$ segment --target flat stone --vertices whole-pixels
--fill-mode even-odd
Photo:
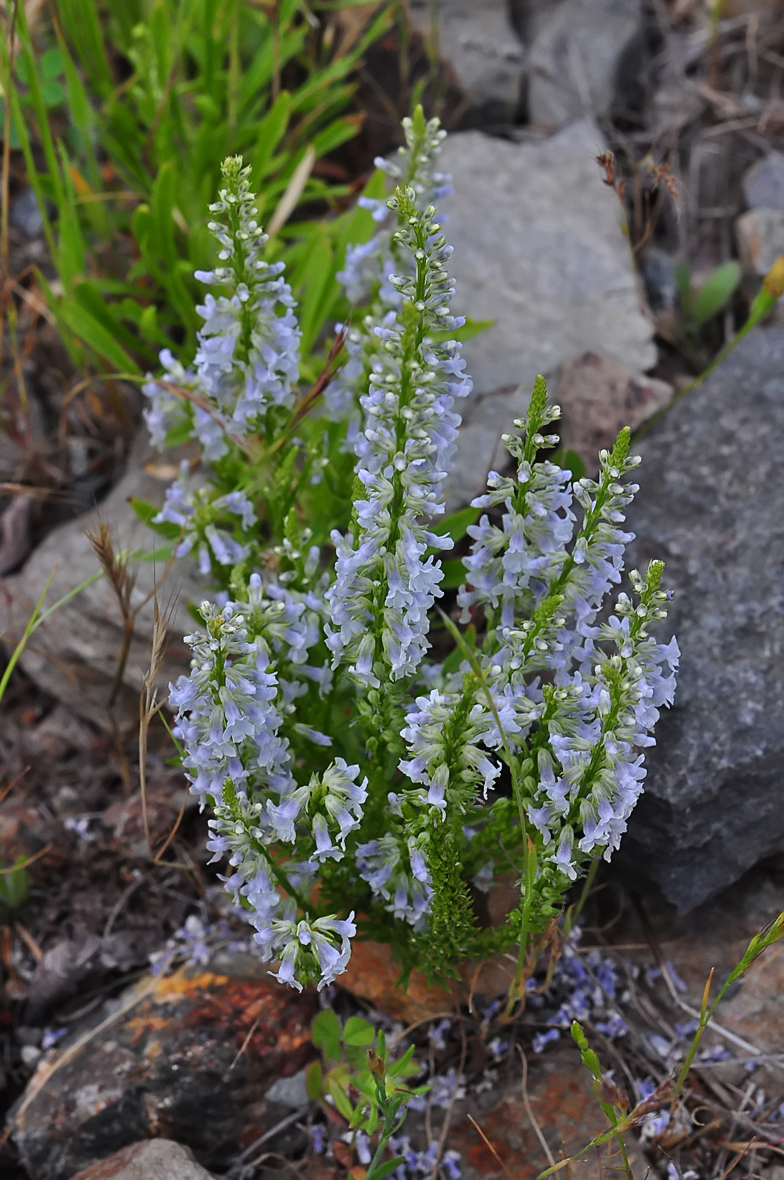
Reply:
[[[550,12],[531,45],[529,57],[528,113],[531,123],[550,128],[560,127],[570,121],[588,116],[606,115],[613,107],[622,60],[642,31],[643,11],[640,0],[561,0]]]
[[[505,0],[484,0],[478,5],[475,0],[437,0],[438,28],[438,49],[441,56],[449,65],[470,106],[474,119],[493,122],[513,122],[520,103],[523,74],[524,50],[511,24]],[[410,15],[415,27],[427,41],[432,35],[432,0],[410,0]]]
[[[460,1151],[463,1180],[484,1180],[496,1176],[514,1180],[532,1180],[550,1165],[533,1125],[519,1083],[489,1110],[484,1110],[473,1100],[470,1111],[463,1105],[457,1112],[449,1137],[448,1148]],[[591,1139],[605,1130],[606,1124],[592,1087],[590,1075],[581,1063],[579,1053],[567,1042],[541,1059],[533,1058],[529,1061],[528,1094],[530,1109],[555,1161],[580,1152]],[[620,1163],[618,1145],[612,1141],[597,1154],[596,1150],[583,1157],[571,1173],[587,1180],[598,1180],[606,1174],[614,1174]],[[641,1151],[633,1135],[626,1135],[630,1163],[635,1180],[643,1180],[648,1170]]]
[[[31,187],[25,187],[9,202],[9,223],[30,240],[42,235],[44,226],[42,214],[35,193]]]
[[[559,428],[562,449],[575,451],[583,460],[589,474],[594,475],[598,468],[598,451],[603,448],[611,448],[620,430],[627,425],[633,431],[670,401],[673,395],[673,388],[664,381],[635,374],[615,362],[590,351],[561,366],[553,394],[562,410],[562,419]]]
[[[687,87],[682,79],[668,80],[657,89],[651,101],[651,120],[656,134],[671,133],[681,130],[689,124],[699,118],[706,106],[705,100],[694,90]]]
[[[307,1090],[306,1071],[301,1070],[295,1074],[277,1079],[266,1093],[267,1100],[294,1109],[304,1109],[308,1107],[310,1100]]]
[[[450,259],[450,273],[456,280],[455,310],[478,320],[493,319],[494,326],[465,344],[463,351],[477,396],[510,386],[530,389],[537,374],[552,375],[562,362],[591,349],[638,373],[657,363],[652,321],[645,310],[628,243],[620,227],[621,212],[615,195],[604,183],[595,156],[605,149],[600,132],[590,121],[582,121],[541,142],[514,143],[470,131],[452,134],[443,144],[442,167],[453,175],[454,194],[440,202],[448,219],[446,234],[456,250]]]
[[[122,622],[116,600],[105,578],[98,579],[58,609],[35,631],[20,660],[23,669],[40,688],[101,728],[108,726],[107,704],[123,640]],[[45,605],[54,603],[99,570],[99,564],[85,532],[96,523],[97,514],[90,514],[52,529],[18,573],[4,580],[10,596],[0,602],[1,632],[15,642],[19,638],[50,576],[54,573]],[[143,429],[129,459],[127,472],[99,507],[100,517],[108,523],[117,550],[150,551],[164,542],[139,520],[129,501],[132,496],[161,506],[166,489],[176,473],[176,464],[158,457],[144,469],[151,452]],[[158,681],[164,693],[169,681],[190,668],[190,652],[181,637],[193,627],[186,603],[201,600],[203,593],[194,562],[181,558],[158,593],[162,610],[169,612],[170,638]],[[115,712],[121,723],[138,724],[139,693],[143,676],[150,664],[154,607],[152,599],[139,610]],[[130,604],[135,608],[147,597],[166,567],[165,560],[136,562],[137,576]]]
[[[778,258],[784,253],[784,210],[765,208],[756,208],[746,212],[738,218],[735,224],[736,237],[741,260],[746,270],[758,277],[764,277]]]
[[[753,330],[703,384],[677,402],[636,446],[644,461],[637,476],[641,489],[628,514],[628,525],[636,534],[626,565],[643,569],[652,557],[666,561],[664,581],[676,593],[663,634],[676,634],[683,653],[674,708],[664,712],[656,731],[657,746],[646,753],[649,775],[616,861],[637,886],[651,881],[683,912],[730,885],[761,858],[784,850],[784,809],[781,805],[781,771],[784,755],[784,328]]]
[[[213,1174],[208,1172],[197,1163],[191,1150],[169,1139],[153,1139],[138,1142],[125,1147],[109,1158],[101,1161],[78,1173],[72,1180],[213,1180]]]
[[[742,183],[743,192],[746,202],[750,209],[774,209],[784,213],[784,154],[773,151],[752,165],[744,175]]]
[[[268,978],[266,966],[253,958],[248,970],[242,961],[232,976],[207,970],[194,973],[182,968],[168,976],[146,977],[99,1016],[81,1024],[42,1059],[15,1111],[14,1137],[30,1180],[70,1180],[73,1174],[145,1138],[173,1139],[189,1148],[204,1167],[225,1169],[229,1161],[285,1117],[285,1107],[265,1097],[272,1084],[283,1075],[296,1073],[314,1054],[308,1030],[317,1005],[313,996],[299,995]]]
[[[455,193],[442,202],[448,239],[456,247],[449,268],[456,281],[455,309],[475,319],[494,320],[493,327],[464,344],[463,353],[474,382],[474,392],[462,409],[464,416],[454,471],[448,486],[450,506],[467,502],[482,489],[488,468],[499,461],[499,438],[525,410],[537,373],[553,379],[561,365],[590,350],[638,375],[656,363],[652,321],[646,310],[626,238],[621,229],[617,197],[603,182],[594,157],[605,148],[600,133],[590,121],[580,121],[547,140],[522,144],[491,138],[475,131],[455,133],[443,145],[442,168],[452,173]]]

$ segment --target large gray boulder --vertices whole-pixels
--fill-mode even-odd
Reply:
[[[433,30],[434,0],[410,0],[409,10],[414,26],[428,42],[436,33],[438,53],[450,66],[455,79],[465,96],[466,108],[463,115],[473,122],[513,123],[520,104],[524,69],[524,49],[511,24],[506,0],[435,0],[435,30]]]
[[[735,881],[762,857],[784,850],[784,559],[784,328],[775,327],[753,331],[705,383],[676,403],[635,447],[644,458],[639,473],[640,491],[627,517],[636,536],[627,565],[642,568],[655,556],[666,560],[665,582],[675,593],[665,634],[676,633],[683,655],[674,709],[664,713],[656,731],[657,747],[649,751],[646,789],[634,813],[616,861],[633,883],[653,882],[683,912]]]
[[[528,112],[531,123],[555,129],[574,119],[609,114],[622,88],[621,79],[625,57],[632,53],[636,44],[641,42],[643,26],[643,6],[640,0],[562,0],[539,15],[538,28],[529,52]]]
[[[176,455],[154,456],[146,437],[146,428],[142,428],[128,461],[127,471],[96,511],[52,529],[18,573],[4,580],[7,593],[0,598],[0,623],[4,640],[12,645],[19,639],[51,575],[52,579],[44,608],[58,601],[98,571],[99,563],[86,534],[100,517],[109,525],[116,551],[152,552],[164,542],[139,520],[129,500],[133,497],[161,506],[167,488],[177,472]],[[20,660],[23,669],[40,688],[101,729],[112,724],[107,707],[123,642],[123,625],[115,597],[105,577],[90,584],[59,608],[34,632]],[[166,569],[166,560],[134,562],[137,580],[131,597],[132,610],[140,606],[113,719],[122,726],[139,722],[139,691],[150,661],[155,605],[149,594]],[[177,559],[157,594],[160,606],[169,623],[169,642],[158,680],[161,695],[165,697],[167,683],[190,667],[190,651],[181,637],[194,626],[187,609],[188,601],[200,602],[205,595],[195,564],[189,559]]]
[[[518,144],[472,131],[453,134],[444,143],[440,165],[453,176],[454,194],[441,202],[447,238],[456,247],[448,266],[456,281],[455,310],[478,320],[494,320],[494,326],[465,344],[463,353],[474,382],[474,393],[462,410],[465,418],[449,493],[451,504],[466,502],[482,489],[488,468],[498,459],[498,439],[524,409],[537,373],[555,381],[559,368],[590,351],[637,375],[656,364],[653,324],[644,303],[629,247],[620,224],[622,213],[615,194],[604,183],[595,157],[606,148],[600,132],[589,120],[581,120],[546,140]]]
[[[657,362],[652,323],[645,309],[629,246],[620,226],[622,213],[615,194],[604,183],[595,157],[606,148],[599,130],[585,119],[546,140],[519,144],[471,131],[452,134],[444,143],[439,165],[453,176],[454,194],[438,203],[448,220],[444,231],[455,249],[448,266],[456,281],[455,310],[477,319],[493,319],[494,326],[466,344],[463,350],[477,395],[510,385],[530,386],[538,373],[552,374],[563,361],[592,350],[636,372],[650,368]]]

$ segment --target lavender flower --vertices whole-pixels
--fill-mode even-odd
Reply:
[[[206,393],[231,430],[241,435],[261,427],[261,420],[270,407],[293,405],[292,383],[298,378],[300,335],[290,288],[281,277],[283,263],[268,264],[261,256],[267,238],[257,220],[258,212],[249,185],[250,166],[243,167],[241,157],[227,158],[221,170],[225,186],[209,210],[223,219],[208,223],[220,246],[218,267],[211,271],[195,273],[201,282],[229,287],[231,296],[206,296],[204,305],[197,309],[205,321],[200,333],[194,365]]]
[[[498,747],[500,739],[494,719],[481,698],[476,686],[469,681],[465,691],[448,694],[435,689],[426,697],[419,697],[408,712],[401,736],[406,742],[411,757],[400,761],[399,767],[412,783],[422,784],[428,791],[420,794],[421,803],[439,814],[442,819],[450,802],[464,810],[474,801],[474,788],[481,783],[484,798],[494,785],[500,772],[500,764],[490,760],[482,746]],[[515,717],[500,704],[508,730],[516,730]]]
[[[175,554],[180,557],[196,550],[200,572],[206,577],[211,571],[213,560],[222,565],[234,565],[244,560],[250,553],[250,544],[238,542],[229,530],[230,515],[240,517],[239,525],[244,532],[250,531],[257,522],[254,507],[241,491],[233,491],[218,497],[210,486],[198,487],[192,482],[188,460],[183,460],[180,466],[180,477],[167,489],[163,507],[153,519],[153,524],[170,523],[181,527],[183,535]]]
[[[360,876],[369,884],[374,897],[384,903],[386,909],[407,922],[416,930],[424,930],[432,896],[431,879],[421,852],[417,849],[413,840],[407,844],[399,837],[391,833],[357,846],[356,861]]]
[[[456,341],[443,339],[463,323],[449,313],[448,248],[432,203],[447,179],[435,171],[442,131],[419,112],[405,125],[406,147],[398,161],[380,165],[399,182],[392,199],[364,201],[381,227],[373,240],[349,251],[342,278],[350,298],[370,298],[347,334],[348,361],[326,394],[327,420],[292,414],[300,332],[281,269],[261,258],[265,240],[240,159],[228,160],[211,228],[220,243],[219,266],[198,278],[225,291],[204,300],[196,357],[190,369],[162,354],[167,377],[148,382],[148,422],[158,444],[189,431],[199,439],[216,483],[199,485],[184,467],[156,521],[222,585],[217,605],[202,606],[205,634],[191,636],[193,670],[171,690],[190,788],[212,810],[208,848],[234,870],[225,882],[266,960],[278,959],[276,978],[297,988],[314,979],[324,988],[347,966],[354,930],[352,906],[364,905],[368,889],[376,906],[410,927],[407,966],[427,944],[432,972],[450,971],[461,957],[514,946],[524,916],[528,933],[544,930],[588,859],[613,854],[645,779],[644,755],[661,708],[673,700],[678,645],[657,642],[650,630],[664,615],[660,562],[631,577],[633,594],[617,593],[614,613],[604,612],[606,598],[623,576],[625,510],[636,488],[625,480],[636,465],[626,430],[601,458],[598,480],[578,480],[539,453],[559,441],[547,428],[559,418],[539,378],[521,431],[503,440],[518,469],[512,478],[491,472],[475,526],[459,603],[470,628],[443,665],[427,664],[431,610],[442,593],[441,553],[452,540],[435,532],[460,420],[454,405],[472,389]],[[588,1015],[611,1037],[623,1035],[625,1024],[609,1002],[618,986],[610,965],[565,951],[563,980],[569,983],[540,1045],[553,1041],[559,1028]],[[468,885],[487,890],[507,863],[521,875],[521,903],[500,931],[478,929]],[[354,452],[356,484],[349,526],[332,532],[334,569],[325,562],[327,521],[310,485],[322,478],[325,506],[346,495],[344,450]],[[512,792],[493,792],[506,763]],[[434,1165],[409,1151],[414,1172]],[[249,492],[266,515],[258,522]]]
[[[378,156],[373,163],[400,185],[410,188],[416,208],[421,213],[430,205],[452,192],[449,175],[435,171],[435,165],[445,134],[437,117],[426,122],[419,109],[412,118],[403,118],[402,125],[406,144],[398,150],[398,160],[390,161]],[[400,293],[387,276],[398,273],[406,263],[400,252],[391,228],[379,230],[370,241],[347,248],[345,267],[337,276],[351,303],[367,301],[375,287],[380,302],[397,309],[400,305]],[[388,215],[388,203],[381,199],[359,197],[359,204],[369,210],[376,222],[384,222]]]
[[[143,411],[153,445],[159,450],[165,447],[169,433],[188,424],[188,402],[174,393],[163,384],[156,382],[148,373],[148,380],[142,387],[142,393],[150,399],[151,405]],[[188,371],[184,367],[173,355],[169,349],[163,349],[159,355],[160,362],[168,376],[171,384],[187,388],[196,388],[196,376]]]
[[[533,1051],[537,1054],[542,1053],[546,1046],[560,1038],[560,1033],[556,1027],[543,1032],[535,1034],[532,1043]]]
[[[281,794],[289,792],[291,777],[287,744],[279,736],[282,718],[277,706],[278,686],[267,643],[260,637],[251,642],[245,617],[230,602],[221,611],[207,601],[200,607],[207,633],[186,636],[186,641],[195,651],[190,677],[181,677],[170,691],[170,701],[178,710],[175,735],[182,740],[186,753],[184,764],[193,791],[203,804],[207,797],[219,804],[228,781],[241,796],[261,782]]]
[[[428,610],[440,594],[441,567],[427,552],[429,546],[447,547],[420,520],[443,512],[442,491],[460,419],[452,410],[455,397],[465,397],[471,389],[456,342],[434,344],[426,333],[457,325],[446,306],[452,290],[443,264],[449,253],[430,206],[422,216],[416,213],[410,191],[399,190],[389,205],[398,210],[403,228],[398,233],[416,259],[417,280],[400,277],[394,280],[406,303],[394,328],[376,330],[386,343],[371,378],[369,392],[361,398],[366,424],[356,441],[357,475],[368,497],[355,502],[356,525],[350,535],[331,534],[337,550],[336,580],[326,595],[333,619],[326,635],[335,667],[344,660],[353,679],[368,687],[379,687],[381,673],[394,680],[415,673],[427,648]]]
[[[268,960],[274,953],[279,954],[280,964],[277,973],[270,973],[280,982],[286,983],[301,992],[303,988],[302,981],[317,980],[319,991],[344,971],[350,957],[350,940],[356,933],[353,911],[347,920],[340,920],[333,916],[323,917],[313,920],[273,919],[268,929],[260,931],[256,937],[263,948],[263,959]]]
[[[242,157],[227,158],[222,167],[224,186],[210,212],[223,218],[208,223],[219,244],[219,265],[213,271],[195,271],[195,277],[205,284],[227,287],[231,294],[215,297],[209,292],[197,310],[204,320],[192,369],[185,369],[166,348],[159,357],[170,384],[149,379],[142,389],[152,402],[145,415],[155,445],[162,448],[170,431],[183,429],[190,422],[192,435],[202,444],[204,460],[213,463],[229,453],[229,436],[240,437],[265,430],[267,412],[277,407],[290,408],[294,402],[293,384],[298,380],[300,335],[290,288],[282,277],[283,262],[269,264],[260,256],[268,239],[259,224],[255,199],[249,188],[250,167],[242,167]],[[169,386],[180,386],[184,395],[178,396]]]

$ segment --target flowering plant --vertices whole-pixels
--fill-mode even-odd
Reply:
[[[340,329],[323,379],[308,393],[298,392],[299,327],[282,269],[263,260],[264,238],[241,159],[228,159],[210,227],[219,244],[218,267],[197,277],[220,291],[205,297],[197,354],[187,370],[163,352],[164,377],[147,381],[148,424],[157,444],[193,437],[201,444],[204,473],[196,480],[186,465],[153,522],[216,583],[216,599],[201,604],[202,627],[186,639],[193,649],[192,671],[170,690],[191,789],[211,812],[209,848],[233,868],[225,885],[254,927],[263,958],[279,962],[276,978],[293,986],[328,983],[346,969],[355,933],[391,943],[406,973],[417,962],[437,978],[455,974],[457,961],[519,946],[518,987],[532,936],[553,922],[572,883],[593,860],[616,849],[644,780],[643,754],[662,705],[672,702],[678,649],[651,638],[649,626],[666,615],[660,561],[631,576],[633,596],[621,591],[607,620],[600,621],[610,590],[622,580],[625,509],[634,493],[628,429],[600,457],[599,479],[577,479],[545,457],[559,440],[546,429],[559,418],[539,377],[518,434],[503,437],[516,473],[489,473],[487,493],[475,500],[458,617],[433,610],[444,593],[441,553],[451,548],[462,516],[444,519],[444,489],[460,420],[454,404],[471,390],[457,338],[464,321],[450,314],[449,254],[433,201],[448,189],[435,164],[443,132],[418,109],[404,124],[406,145],[396,162],[376,161],[397,183],[389,199],[361,198],[380,228],[368,241],[348,246],[342,279],[349,299],[365,308]],[[497,929],[480,926],[472,896],[511,871],[519,883],[519,901]],[[347,360],[335,373],[337,348],[345,341]]]

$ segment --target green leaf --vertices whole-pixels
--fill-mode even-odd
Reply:
[[[323,325],[323,316],[319,314],[325,289],[333,269],[333,255],[328,233],[322,232],[313,238],[304,273],[304,291],[300,300],[300,324],[302,335],[302,353],[308,355]]]
[[[334,1077],[328,1074],[326,1080],[325,1087],[332,1098],[337,1109],[347,1121],[351,1121],[354,1114],[354,1109],[344,1090]]]
[[[720,311],[735,292],[741,277],[741,266],[735,261],[730,261],[714,269],[698,292],[694,306],[694,318],[698,324],[704,324]]]
[[[474,338],[494,326],[496,321],[492,320],[473,320],[467,317],[464,326],[448,330],[434,334],[434,338],[438,341],[443,340],[449,340],[453,339],[461,342],[465,342]]]
[[[53,108],[60,105],[64,101],[65,93],[63,86],[58,79],[51,79],[43,82],[42,87],[42,97],[47,108]]]
[[[312,1101],[317,1101],[322,1097],[324,1092],[323,1085],[323,1073],[321,1062],[316,1060],[309,1065],[306,1070],[306,1088],[308,1096]]]
[[[573,480],[578,480],[585,477],[586,473],[586,466],[584,461],[580,455],[575,451],[568,448],[565,452],[560,450],[553,452],[551,458],[551,462],[558,465],[564,470],[570,470]]]
[[[109,331],[72,297],[66,296],[58,301],[50,301],[50,308],[57,318],[64,323],[76,337],[85,343],[118,372],[141,374],[137,364],[115,339]]]
[[[169,521],[153,523],[153,518],[160,512],[160,508],[148,502],[136,497],[130,497],[129,502],[134,512],[141,521],[160,535],[171,541],[178,540],[182,531],[179,526]]]
[[[467,528],[475,523],[479,516],[481,509],[469,506],[443,518],[432,531],[438,536],[449,537],[455,542],[459,541],[466,533]]]
[[[58,0],[57,6],[64,33],[75,49],[77,57],[86,71],[93,88],[98,92],[101,97],[106,97],[111,92],[113,84],[96,0]]]
[[[370,1023],[360,1017],[352,1016],[346,1022],[343,1034],[344,1044],[354,1046],[367,1046],[372,1044],[376,1037],[376,1030]]]
[[[444,576],[440,584],[442,589],[458,589],[462,584],[466,582],[466,570],[461,558],[453,558],[442,562],[442,568]]]
[[[404,1157],[398,1156],[379,1165],[373,1170],[373,1180],[383,1180],[384,1177],[392,1172],[405,1162]]]
[[[40,66],[42,77],[45,81],[50,81],[58,78],[63,74],[64,68],[63,56],[59,48],[52,48],[41,55],[40,62]]]
[[[314,1046],[323,1050],[326,1056],[334,1060],[339,1060],[340,1054],[341,1028],[337,1017],[332,1009],[327,1008],[320,1012],[314,1019],[311,1029],[311,1036]]]
[[[26,902],[29,892],[29,875],[25,868],[20,867],[0,873],[0,908],[12,910],[20,908]],[[24,858],[20,857],[16,864],[23,864]]]
[[[154,183],[150,204],[150,248],[159,254],[166,268],[173,268],[177,259],[177,252],[174,237],[174,225],[173,212],[175,200],[176,168],[174,160],[168,160],[161,168]]]
[[[271,108],[259,123],[256,147],[251,157],[252,175],[254,185],[259,188],[269,169],[270,160],[287,127],[290,111],[290,94],[286,91],[282,91]]]

